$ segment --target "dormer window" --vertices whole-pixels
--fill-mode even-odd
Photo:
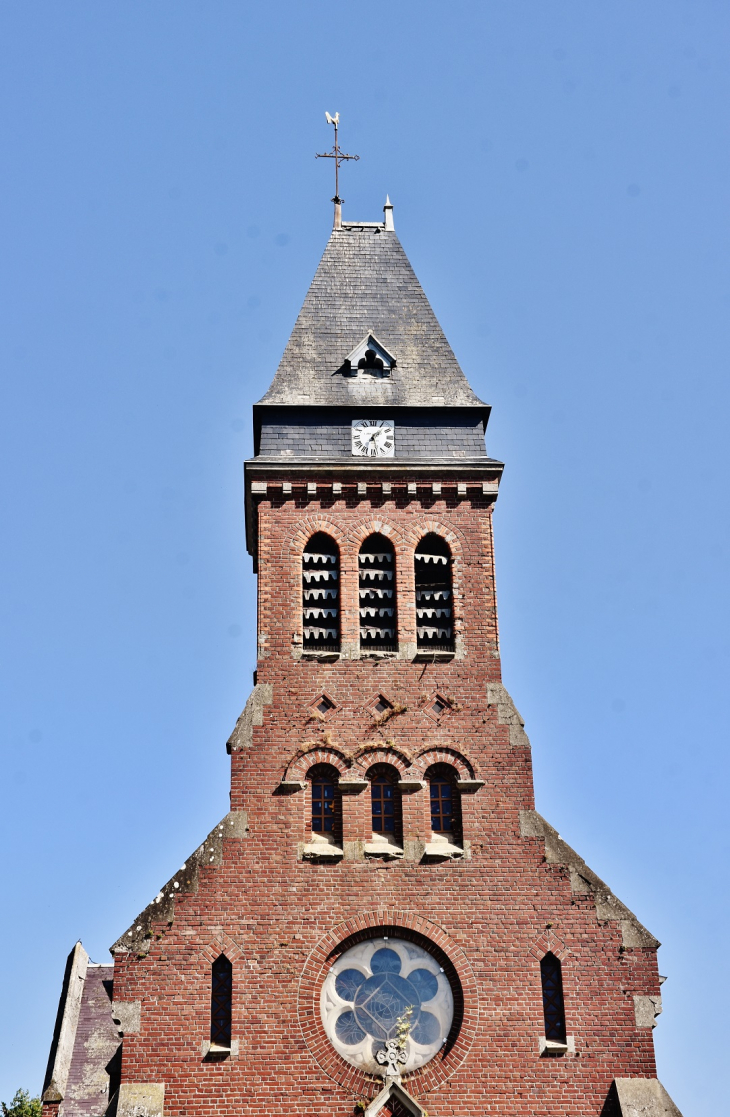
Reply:
[[[367,348],[364,356],[358,362],[358,369],[365,373],[372,375],[382,376],[384,369],[384,362],[377,354],[375,349]]]
[[[389,378],[397,360],[373,334],[369,333],[348,355],[345,359],[341,370],[343,374],[350,377],[367,378]]]

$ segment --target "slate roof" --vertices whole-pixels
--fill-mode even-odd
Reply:
[[[471,389],[395,233],[379,224],[361,225],[350,223],[332,232],[272,383],[260,403],[266,405],[367,406],[484,406]],[[345,358],[371,331],[397,360],[389,378],[347,377],[341,371]]]
[[[110,1063],[121,1042],[119,1032],[112,1019],[111,991],[113,982],[114,965],[90,965],[87,971],[76,1034],[74,1049],[63,1106],[63,1117],[97,1117],[105,1112],[110,1092]]]
[[[113,1018],[112,996],[114,964],[98,965],[93,963],[79,941],[68,956],[42,1097],[43,1102],[60,1102],[62,1117],[99,1117],[106,1112],[110,1094],[110,1084],[116,1090],[119,1069],[121,1036]]]

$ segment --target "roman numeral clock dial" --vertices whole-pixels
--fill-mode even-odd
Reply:
[[[352,421],[352,454],[357,456],[378,457],[393,457],[395,440],[394,421],[387,419],[360,419]]]

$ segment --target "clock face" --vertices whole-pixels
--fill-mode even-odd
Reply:
[[[352,455],[376,457],[394,457],[395,436],[393,420],[385,419],[361,419],[352,421]]]

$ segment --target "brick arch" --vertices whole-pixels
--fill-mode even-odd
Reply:
[[[314,744],[302,752],[298,753],[288,764],[284,778],[288,780],[304,780],[310,768],[317,764],[327,764],[333,767],[342,775],[346,774],[352,763],[351,759],[343,752],[334,748],[318,744]]]
[[[384,743],[375,743],[371,746],[365,746],[359,751],[354,763],[355,770],[364,778],[366,773],[373,765],[381,763],[387,764],[395,768],[401,775],[405,775],[412,765],[411,757],[404,751],[395,746],[388,745]]]
[[[459,779],[474,779],[475,771],[474,766],[462,752],[450,746],[442,745],[427,745],[418,752],[414,768],[421,777],[428,768],[437,763],[443,763],[451,766],[457,771]]]
[[[221,930],[214,935],[209,941],[198,953],[194,959],[203,958],[210,966],[220,954],[225,954],[229,961],[233,964],[241,960],[245,961],[248,965],[243,947],[239,944],[227,933]]]
[[[175,974],[182,988],[185,988],[189,997],[193,995],[193,988],[208,1001],[209,995],[209,978],[210,968],[215,960],[220,954],[224,954],[239,973],[242,968],[251,969],[254,964],[251,960],[248,952],[224,930],[220,929],[212,934],[202,945],[198,944],[187,953],[184,941],[174,951],[167,945],[168,957],[168,966]]]
[[[375,517],[367,520],[362,520],[356,525],[351,526],[348,533],[348,540],[358,551],[365,539],[374,534],[382,534],[391,542],[396,549],[403,539],[403,531],[399,528],[383,519]]]
[[[457,650],[464,635],[464,620],[462,608],[462,602],[467,545],[463,532],[459,529],[442,521],[436,517],[430,515],[419,518],[409,526],[400,555],[404,562],[402,566],[403,571],[408,568],[407,585],[409,595],[413,595],[415,589],[414,558],[416,548],[421,539],[426,535],[432,533],[441,537],[449,546],[453,560],[451,570],[453,595],[452,601],[455,642]]]
[[[467,544],[462,530],[454,525],[448,524],[432,515],[415,518],[404,534],[404,542],[411,546],[413,552],[420,541],[426,534],[433,533],[442,537],[451,547],[454,558],[458,557],[463,560],[467,548]]]
[[[469,960],[463,950],[440,926],[415,913],[395,910],[381,910],[358,914],[332,928],[314,947],[304,965],[298,989],[298,1019],[303,1038],[316,1061],[328,1076],[352,1092],[373,1097],[382,1087],[382,1078],[372,1076],[347,1063],[329,1043],[321,1021],[320,996],[322,985],[332,964],[341,953],[364,939],[387,935],[415,942],[438,958],[452,986],[455,1007],[454,1026],[444,1049],[422,1068],[404,1076],[404,1083],[410,1092],[428,1092],[445,1082],[461,1065],[471,1049],[479,1022],[479,1004],[478,985]]]
[[[313,535],[320,531],[332,537],[340,549],[341,555],[346,546],[347,540],[347,534],[337,520],[322,514],[320,515],[308,515],[298,522],[296,526],[290,529],[287,540],[290,555],[294,558],[300,560],[306,544]]]
[[[290,623],[292,631],[299,634],[300,649],[303,642],[303,623],[301,590],[302,586],[302,565],[304,548],[311,537],[320,531],[330,536],[339,548],[341,572],[346,551],[346,535],[336,520],[325,515],[307,515],[291,529],[285,541],[285,548],[288,548],[288,559],[283,560],[288,567],[290,594]],[[342,609],[342,582],[340,582],[340,612]],[[342,638],[342,628],[339,636]]]

